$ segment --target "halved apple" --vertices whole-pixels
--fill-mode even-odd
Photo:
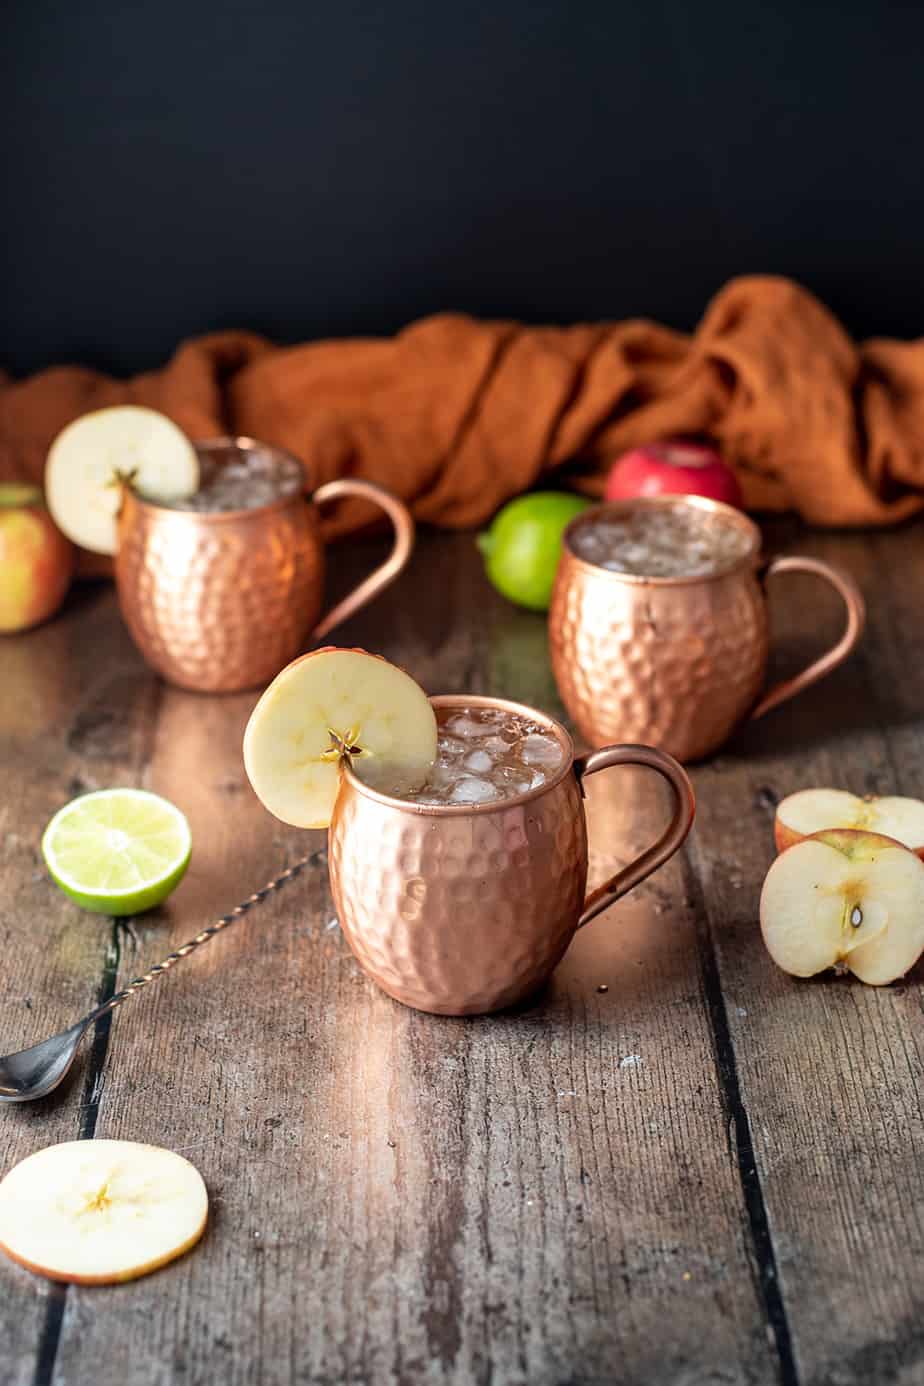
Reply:
[[[0,1248],[21,1265],[52,1280],[88,1284],[114,1283],[137,1278],[180,1256],[200,1239],[207,1220],[208,1195],[201,1175],[189,1161],[166,1149],[123,1140],[71,1141],[42,1149],[17,1164],[0,1183]]]
[[[436,755],[437,725],[434,711],[424,691],[408,675],[382,658],[361,650],[324,647],[294,660],[270,684],[253,710],[245,731],[243,749],[245,768],[256,794],[271,813],[284,822],[307,829],[328,827],[339,785],[341,762],[363,760],[364,778],[372,781],[394,779],[412,789],[423,783]]]
[[[832,967],[851,972],[867,984],[884,985],[904,975],[924,952],[924,863],[915,853],[889,837],[859,830],[831,829],[805,837],[775,859],[764,881],[760,903],[761,932],[771,957],[785,972],[807,978]]]
[[[167,417],[149,408],[127,405],[107,408],[83,415],[66,426],[53,442],[46,461],[45,486],[47,505],[59,529],[76,544],[90,552],[113,555],[117,547],[116,517],[121,503],[121,482],[129,483],[142,495],[163,503],[185,498],[196,492],[200,480],[197,453],[183,432]]]
[[[816,788],[799,791],[784,798],[777,807],[774,828],[775,844],[780,852],[809,836],[825,829],[846,828],[881,834],[894,839],[914,851],[924,859],[924,802],[914,798],[898,796],[874,796],[860,797],[839,789]]]

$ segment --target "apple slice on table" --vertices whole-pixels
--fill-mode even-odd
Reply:
[[[835,828],[819,832],[794,844],[774,860],[764,882],[760,903],[760,922],[764,941],[772,958],[786,973],[807,978],[832,967],[850,972],[869,985],[884,985],[904,975],[924,952],[924,863],[914,852],[889,837],[865,831]]]
[[[339,784],[341,762],[362,759],[365,780],[397,779],[410,790],[423,783],[437,752],[437,720],[425,692],[405,673],[382,658],[360,650],[325,647],[294,660],[276,678],[260,698],[246,726],[243,747],[245,768],[254,790],[267,809],[283,822],[303,828],[329,827]]]
[[[117,548],[116,518],[120,506],[122,481],[153,501],[168,502],[186,498],[199,488],[199,470],[196,452],[184,433],[167,417],[149,408],[128,405],[108,408],[83,415],[71,423],[54,439],[46,461],[45,486],[48,507],[59,529],[77,545],[94,553],[113,555]]]
[[[180,1256],[198,1241],[206,1225],[209,1198],[201,1175],[189,1161],[168,1150],[127,1140],[71,1141],[42,1149],[17,1164],[0,1183],[0,1248],[24,1267],[53,1280],[89,1284],[107,1284],[135,1279]]]
[[[777,807],[774,828],[775,844],[780,852],[809,836],[825,829],[846,828],[877,833],[894,839],[924,858],[924,802],[914,798],[898,796],[868,796],[862,798],[842,790],[819,788],[802,790],[784,798]]]

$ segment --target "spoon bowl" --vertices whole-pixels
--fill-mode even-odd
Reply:
[[[0,1059],[0,1100],[7,1102],[20,1102],[38,1099],[47,1095],[61,1083],[71,1068],[84,1033],[93,1020],[92,1015],[63,1032],[32,1046]]]

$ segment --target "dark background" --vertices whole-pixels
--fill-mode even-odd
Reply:
[[[418,315],[445,308],[550,321],[645,315],[688,329],[727,276],[767,270],[796,276],[824,298],[858,335],[924,333],[921,62],[924,55],[924,7],[897,4],[647,0],[586,4],[529,0],[447,4],[440,0],[198,2],[194,0],[16,0],[4,6],[0,78],[4,188],[0,363],[18,372],[61,360],[84,360],[121,373],[159,363],[181,337],[218,326],[245,325],[282,339],[392,331]]]

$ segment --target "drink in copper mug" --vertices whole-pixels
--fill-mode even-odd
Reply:
[[[304,474],[300,461],[282,450],[240,436],[196,443],[201,475],[199,491],[180,503],[156,503],[126,488],[118,521],[119,546],[114,564],[119,600],[129,630],[148,662],[173,684],[200,691],[226,692],[265,684],[311,640],[319,641],[399,576],[413,549],[414,524],[404,504],[377,485],[353,479],[336,480],[318,488],[309,501],[303,493]],[[385,510],[395,529],[395,545],[388,559],[319,622],[323,599],[325,558],[317,507],[346,496],[362,497]]]
[[[690,496],[673,496],[608,503],[583,512],[566,529],[548,617],[552,667],[561,698],[582,737],[593,746],[616,740],[640,740],[659,746],[683,761],[697,760],[718,749],[745,718],[761,716],[833,670],[853,649],[863,629],[865,604],[849,575],[817,559],[791,556],[760,565],[760,531],[746,515],[724,504]],[[812,573],[831,583],[844,600],[848,618],[842,639],[798,675],[763,692],[770,647],[765,582],[775,575],[795,571]]]
[[[556,731],[540,722],[491,704],[440,708],[437,713],[438,737],[436,758],[423,785],[405,789],[398,771],[391,767],[375,778],[365,762],[360,761],[358,773],[366,783],[411,803],[426,805],[496,803],[542,786],[564,763],[564,751]]]
[[[344,768],[329,831],[329,867],[334,900],[344,934],[362,967],[387,993],[411,1007],[435,1013],[461,1015],[494,1011],[526,998],[550,976],[577,930],[659,868],[683,843],[694,817],[694,794],[684,770],[669,755],[646,746],[611,746],[576,759],[568,732],[551,718],[528,707],[493,698],[445,695],[431,700],[439,723],[438,757],[424,786],[407,791],[397,779],[366,783],[361,759]],[[581,780],[588,774],[623,764],[648,766],[668,781],[674,802],[670,823],[657,843],[587,896],[588,849]]]

